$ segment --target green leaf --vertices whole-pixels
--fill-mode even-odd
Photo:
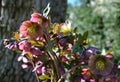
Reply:
[[[82,54],[84,49],[85,48],[81,47],[79,49],[79,54]]]
[[[40,46],[38,47],[44,46],[44,43],[39,41],[33,40],[29,40],[30,43],[35,46]]]
[[[83,40],[86,40],[88,36],[88,31],[87,31],[85,32],[84,32],[83,36]]]
[[[83,37],[80,33],[78,36],[78,45],[82,44],[83,40]]]
[[[39,77],[40,80],[46,80],[51,78],[47,75],[42,75],[40,76]]]
[[[79,51],[79,46],[80,45],[76,44],[73,46],[73,50],[72,53],[80,52]]]

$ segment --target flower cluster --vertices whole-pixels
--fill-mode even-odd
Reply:
[[[77,34],[75,29],[71,29],[71,22],[67,20],[63,23],[59,24],[60,23],[51,23],[49,16],[43,16],[42,14],[38,13],[33,13],[31,16],[30,20],[23,21],[19,29],[19,31],[14,33],[14,38],[10,39],[4,39],[4,43],[5,45],[8,49],[17,51],[22,54],[18,57],[18,61],[23,61],[22,68],[29,68],[33,69],[32,72],[35,72],[38,82],[40,81],[63,82],[67,80],[71,80],[71,82],[116,82],[118,78],[117,77],[119,71],[118,64],[114,64],[112,60],[113,56],[110,52],[105,55],[102,55],[101,50],[97,48],[92,46],[88,46],[88,32],[84,32],[83,34],[78,33]]]

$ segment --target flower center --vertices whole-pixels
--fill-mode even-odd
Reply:
[[[96,64],[96,69],[100,70],[104,70],[105,68],[105,62],[101,60],[97,60],[99,61],[96,61],[95,66]]]
[[[38,33],[39,29],[39,27],[37,25],[33,24],[32,26],[27,29],[27,30],[30,36],[31,35],[36,35]]]
[[[112,79],[108,77],[109,78],[105,78],[105,81],[110,81]]]

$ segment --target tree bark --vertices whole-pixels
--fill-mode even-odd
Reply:
[[[37,81],[34,73],[31,72],[32,69],[22,69],[21,67],[21,63],[23,62],[18,62],[17,59],[19,55],[15,52],[11,51],[7,49],[5,49],[4,44],[3,46],[2,40],[6,38],[10,38],[15,30],[16,31],[17,31],[22,22],[22,21],[27,20],[31,19],[30,18],[31,13],[33,13],[32,7],[33,8],[37,10],[37,11],[42,12],[44,8],[45,8],[48,3],[49,2],[50,2],[51,10],[50,15],[51,13],[52,22],[64,22],[66,17],[65,18],[67,5],[67,0],[0,0],[0,46],[1,44],[0,49],[0,82],[35,82]]]

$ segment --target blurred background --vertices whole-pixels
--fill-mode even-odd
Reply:
[[[51,9],[50,13],[52,20],[53,24],[55,22],[59,22],[59,23],[63,22],[67,19],[69,19],[72,23],[72,29],[76,28],[78,33],[82,33],[86,31],[89,31],[89,41],[90,41],[89,45],[95,46],[99,48],[103,51],[108,50],[112,50],[115,58],[113,62],[118,63],[120,58],[120,0],[0,0],[0,82],[36,82],[36,79],[34,73],[31,72],[31,69],[25,69],[25,70],[21,68],[21,62],[17,62],[17,59],[19,55],[15,52],[9,50],[5,48],[3,44],[2,45],[2,40],[6,38],[10,38],[13,34],[13,32],[18,30],[19,27],[24,20],[29,20],[31,15],[32,14],[34,9],[41,13],[42,13],[44,9],[50,1],[50,5]]]

